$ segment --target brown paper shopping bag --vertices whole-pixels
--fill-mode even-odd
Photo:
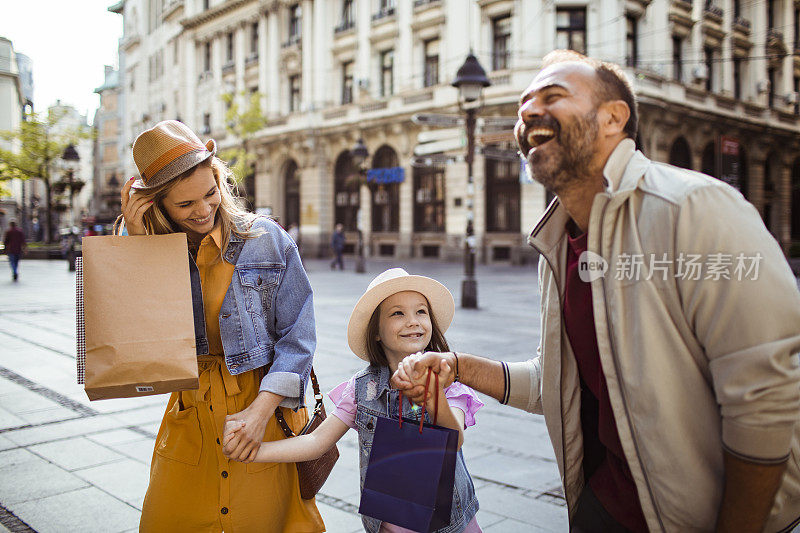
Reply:
[[[87,237],[83,239],[82,275],[85,346],[85,390],[90,400],[142,396],[198,388],[198,372],[186,236],[182,232],[164,235],[138,236],[107,236]]]

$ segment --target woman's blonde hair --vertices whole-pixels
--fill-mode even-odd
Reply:
[[[186,179],[198,168],[203,166],[210,167],[220,194],[220,203],[215,218],[220,222],[222,242],[220,253],[220,260],[224,254],[230,241],[231,234],[235,234],[244,239],[255,238],[263,232],[252,229],[253,222],[258,216],[247,211],[240,197],[236,195],[232,181],[232,173],[225,163],[215,156],[213,156],[164,184],[146,192],[147,196],[153,200],[154,205],[143,214],[143,222],[147,234],[168,234],[182,231],[169,217],[163,207],[162,202],[168,194],[177,184]],[[119,215],[114,224],[114,234],[121,234],[125,224],[124,215]]]

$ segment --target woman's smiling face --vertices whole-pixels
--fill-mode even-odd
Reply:
[[[190,240],[198,242],[214,228],[216,214],[221,200],[220,193],[211,166],[201,164],[187,177],[174,186],[164,198],[162,204],[164,209],[172,221],[187,233]]]
[[[430,342],[432,333],[432,326],[427,299],[421,294],[414,291],[404,291],[395,294],[385,299],[378,308],[379,313],[378,337],[391,368],[395,368],[400,360],[408,355],[420,351],[424,351]]]

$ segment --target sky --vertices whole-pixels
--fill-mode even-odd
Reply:
[[[72,105],[91,122],[95,111],[99,104],[99,96],[92,91],[104,82],[104,65],[118,66],[118,41],[122,34],[122,16],[107,11],[107,7],[114,4],[115,0],[0,0],[0,35],[12,41],[15,51],[27,55],[32,61],[34,88],[34,107],[37,112],[44,111],[58,99],[64,104]]]

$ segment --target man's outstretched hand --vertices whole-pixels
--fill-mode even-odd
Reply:
[[[422,404],[425,400],[425,384],[428,368],[439,375],[440,385],[443,389],[452,384],[455,376],[456,360],[455,355],[451,352],[427,352],[423,353],[419,352],[408,356],[401,361],[391,379],[391,384],[415,403]],[[434,391],[429,390],[429,394]]]

